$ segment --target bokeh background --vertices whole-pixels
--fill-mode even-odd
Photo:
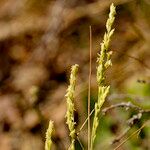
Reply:
[[[115,24],[115,33],[112,39],[111,46],[113,53],[112,59],[113,65],[107,72],[107,79],[106,83],[111,85],[111,91],[103,108],[121,102],[131,102],[145,110],[150,109],[150,0],[0,0],[0,150],[44,150],[45,133],[50,119],[54,121],[55,125],[55,132],[53,136],[53,150],[65,150],[69,145],[69,134],[65,122],[66,102],[64,97],[69,81],[70,66],[76,63],[80,65],[77,84],[75,103],[76,108],[75,119],[77,123],[76,128],[79,129],[87,116],[87,95],[89,64],[89,26],[92,25],[93,39],[92,64],[91,106],[93,109],[94,103],[97,99],[96,70],[96,58],[99,51],[105,29],[105,25],[109,11],[109,7],[112,2],[117,6],[117,12]],[[101,115],[95,146],[95,150],[112,150],[118,145],[120,141],[112,144],[113,140],[124,132],[128,127],[127,120],[138,113],[132,109],[117,108],[109,111],[106,115]],[[137,135],[133,137],[120,147],[120,150],[150,150],[150,123]],[[150,119],[149,113],[145,113],[132,127],[123,138],[127,137],[135,131],[146,121]],[[80,133],[79,137],[81,142],[86,148],[87,142],[87,126],[85,126]],[[83,149],[77,141],[76,146],[77,150]]]

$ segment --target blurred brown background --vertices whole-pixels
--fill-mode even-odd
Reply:
[[[53,138],[54,143],[53,149],[63,150],[67,148],[69,144],[68,130],[65,124],[65,117],[66,105],[64,97],[69,79],[70,66],[76,63],[80,65],[75,103],[76,105],[76,113],[77,129],[80,127],[87,115],[86,106],[87,108],[87,89],[89,58],[89,27],[91,24],[93,33],[92,72],[92,89],[91,106],[96,99],[96,79],[95,75],[96,69],[96,59],[105,30],[105,25],[109,11],[109,6],[113,1],[117,8],[117,12],[115,24],[115,33],[112,39],[111,49],[113,53],[112,61],[114,65],[107,71],[107,84],[111,84],[111,92],[105,105],[115,104],[115,102],[132,101],[145,109],[150,109],[150,29],[150,0],[0,0],[0,150],[40,150],[44,149],[45,133],[49,119],[54,120],[55,124],[55,132]],[[134,112],[127,112],[124,110],[114,110],[102,119],[103,120],[96,144],[96,149],[112,150],[115,146],[110,144],[113,138],[115,137],[125,129],[125,122]],[[150,127],[141,133],[145,135],[138,139],[134,139],[121,147],[120,150],[150,150]],[[86,145],[87,130],[85,126],[80,135],[81,142]],[[135,97],[130,99],[124,98],[117,98],[121,94]],[[145,116],[135,128],[136,129],[141,125],[143,120],[149,120],[149,116]],[[78,143],[76,149],[81,149]],[[110,97],[116,95],[115,99]]]

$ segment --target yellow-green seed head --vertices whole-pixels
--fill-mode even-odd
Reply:
[[[110,7],[110,10],[109,17],[106,23],[106,33],[104,34],[103,41],[101,44],[101,50],[99,55],[98,53],[97,64],[98,62],[97,71],[97,75],[98,93],[98,100],[95,105],[95,112],[93,122],[91,138],[91,150],[93,150],[93,147],[96,136],[96,132],[99,122],[99,118],[98,116],[100,112],[102,106],[105,101],[107,96],[109,92],[110,87],[105,85],[104,80],[105,82],[105,72],[108,67],[112,65],[111,61],[111,57],[112,53],[110,50],[110,52],[108,51],[110,43],[111,37],[113,35],[114,31],[114,29],[112,29],[112,25],[113,25],[115,19],[115,15],[116,13],[114,4],[113,3]]]
[[[52,142],[52,137],[53,127],[54,129],[53,121],[50,121],[49,124],[46,134],[45,148],[45,150],[51,150]]]
[[[70,83],[68,87],[67,92],[65,96],[66,96],[67,106],[66,119],[67,119],[66,123],[68,126],[70,133],[71,140],[71,144],[69,148],[69,150],[74,150],[75,134],[75,129],[74,114],[74,109],[75,111],[74,104],[74,97],[76,82],[76,76],[78,71],[78,67],[80,67],[76,64],[72,66],[71,71],[70,79]]]

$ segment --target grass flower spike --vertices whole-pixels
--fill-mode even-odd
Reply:
[[[52,143],[51,136],[52,138],[53,127],[54,129],[53,121],[50,121],[49,124],[49,126],[46,133],[46,137],[45,146],[45,150],[51,150]]]
[[[66,95],[67,105],[67,109],[66,116],[67,120],[66,122],[68,126],[70,133],[71,140],[71,144],[69,148],[69,150],[73,150],[75,149],[74,145],[75,141],[75,129],[74,114],[74,109],[75,111],[74,104],[74,96],[76,81],[76,77],[78,70],[78,65],[76,64],[72,66],[71,70],[70,81],[70,85],[68,87]]]
[[[97,75],[98,93],[98,100],[95,104],[95,111],[93,123],[92,129],[91,140],[91,150],[93,150],[93,147],[96,136],[96,132],[99,122],[99,118],[98,116],[100,112],[102,106],[105,101],[106,97],[108,94],[110,86],[105,86],[105,82],[104,84],[105,78],[105,72],[108,67],[112,65],[111,60],[111,56],[112,52],[108,52],[109,47],[110,43],[111,36],[113,35],[114,31],[114,29],[112,29],[112,26],[114,22],[115,18],[116,11],[115,10],[115,6],[113,4],[110,6],[110,10],[109,17],[106,23],[106,28],[107,32],[104,34],[104,38],[102,43],[101,44],[101,51],[98,55],[97,64],[98,62],[97,71]]]

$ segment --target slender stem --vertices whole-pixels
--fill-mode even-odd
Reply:
[[[78,136],[79,134],[89,119],[92,114],[94,113],[95,109],[93,109],[90,113],[89,115],[83,123],[78,132],[77,133]]]
[[[77,139],[82,149],[83,150],[84,150],[84,147],[80,140],[78,136],[77,135]]]
[[[88,86],[89,84],[88,91],[88,119],[89,117],[88,122],[88,150],[90,150],[90,131],[91,133],[90,128],[90,103],[91,89],[91,73],[92,71],[91,70],[92,66],[91,68],[92,64],[92,29],[90,25],[89,29],[90,33],[90,42],[89,57],[89,82]]]

